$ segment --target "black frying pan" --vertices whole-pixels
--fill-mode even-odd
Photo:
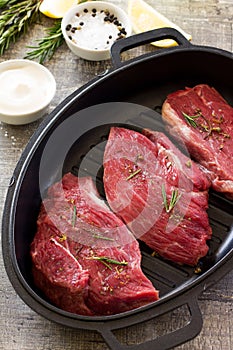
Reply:
[[[74,92],[63,102],[44,120],[35,133],[23,153],[11,179],[5,205],[2,229],[2,241],[4,262],[10,280],[20,297],[34,310],[51,320],[67,326],[99,331],[112,350],[128,349],[127,345],[120,344],[114,334],[115,330],[152,319],[187,304],[190,314],[190,322],[182,328],[173,332],[139,345],[129,346],[134,350],[168,349],[185,342],[196,336],[202,328],[202,316],[198,306],[198,298],[201,292],[231,270],[233,261],[232,202],[214,192],[210,192],[209,209],[209,216],[214,235],[209,243],[210,247],[209,254],[201,261],[199,273],[190,267],[182,267],[153,256],[148,248],[142,244],[142,267],[144,272],[161,292],[161,299],[155,303],[127,312],[111,316],[95,317],[75,315],[59,309],[46,300],[33,284],[31,273],[31,263],[29,254],[30,244],[36,231],[36,221],[41,201],[48,187],[62,176],[65,172],[70,171],[78,175],[88,174],[93,177],[102,196],[104,196],[102,181],[102,159],[104,147],[111,125],[122,125],[133,128],[150,127],[163,132],[164,128],[159,112],[162,104],[168,93],[189,86],[204,83],[214,86],[225,98],[229,103],[233,105],[233,81],[229,73],[233,71],[233,54],[216,48],[191,45],[177,30],[167,29],[156,30],[122,40],[113,45],[112,50],[113,69]],[[121,52],[140,45],[165,38],[172,38],[178,43],[177,47],[156,51],[126,62],[121,62]]]

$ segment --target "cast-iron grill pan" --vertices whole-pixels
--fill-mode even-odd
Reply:
[[[191,267],[181,266],[151,255],[152,251],[144,244],[140,243],[142,255],[142,269],[147,276],[160,291],[161,300],[140,308],[113,316],[93,317],[76,315],[59,309],[50,303],[35,287],[32,280],[29,250],[36,228],[36,221],[42,199],[50,185],[61,178],[63,174],[69,171],[76,175],[92,176],[102,197],[105,198],[102,180],[102,159],[107,137],[111,126],[116,125],[140,130],[145,127],[166,132],[159,111],[168,93],[189,86],[205,83],[215,87],[229,103],[233,105],[233,82],[229,74],[233,69],[233,57],[231,53],[215,48],[191,45],[177,30],[165,28],[130,37],[114,44],[112,48],[113,69],[77,90],[58,106],[41,124],[29,142],[18,163],[11,180],[6,200],[3,218],[2,242],[4,262],[10,280],[20,297],[35,311],[51,320],[70,327],[96,330],[101,333],[110,348],[115,350],[168,349],[192,339],[199,333],[202,327],[202,316],[198,306],[198,298],[202,291],[225,275],[232,267],[233,257],[232,202],[210,190],[209,207],[208,212],[213,233],[213,237],[209,243],[210,249],[208,255],[200,261],[200,272]],[[150,320],[166,313],[184,305],[188,307],[191,321],[181,328],[145,343],[128,346],[120,343],[114,334],[115,330]],[[172,38],[178,43],[177,47],[153,52],[129,61],[121,62],[121,52],[140,45],[164,38]]]

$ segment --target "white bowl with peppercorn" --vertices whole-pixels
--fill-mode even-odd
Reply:
[[[117,6],[111,3],[100,1],[90,1],[71,7],[63,17],[61,25],[63,35],[68,46],[75,55],[88,60],[95,61],[105,60],[110,58],[110,48],[114,42],[131,34],[131,24],[129,18],[123,10]]]

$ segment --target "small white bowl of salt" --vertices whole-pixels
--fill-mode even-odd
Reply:
[[[61,25],[63,35],[68,46],[75,55],[88,60],[95,61],[105,60],[110,58],[110,48],[115,41],[130,35],[132,30],[130,21],[126,13],[119,7],[109,2],[97,1],[90,1],[71,7],[63,17]]]

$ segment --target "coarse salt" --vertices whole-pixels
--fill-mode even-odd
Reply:
[[[115,15],[110,13],[108,10],[97,10],[93,8],[91,12],[86,9],[72,17],[69,24],[66,27],[67,34],[70,40],[82,47],[92,50],[104,50],[110,48],[114,41],[123,37],[127,34],[121,23],[120,23]]]

